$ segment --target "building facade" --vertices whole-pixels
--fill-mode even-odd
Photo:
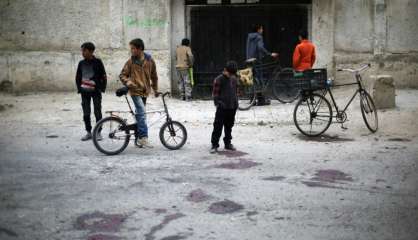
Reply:
[[[26,91],[70,91],[75,89],[74,79],[77,63],[81,59],[79,46],[86,41],[93,41],[97,47],[96,55],[104,61],[109,77],[109,84],[112,89],[119,86],[117,79],[124,62],[129,58],[128,44],[131,39],[139,37],[145,41],[146,50],[156,59],[160,82],[160,87],[165,90],[175,90],[177,78],[175,70],[175,49],[184,37],[190,38],[196,57],[196,90],[208,91],[213,74],[220,71],[224,62],[230,58],[242,63],[245,59],[245,40],[251,23],[262,23],[265,27],[265,37],[267,48],[279,52],[281,65],[286,66],[290,65],[291,54],[297,41],[297,34],[300,29],[307,29],[317,49],[318,58],[315,67],[320,68],[326,67],[331,75],[335,75],[336,67],[358,66],[362,63],[372,63],[373,68],[366,75],[388,74],[393,75],[397,88],[418,87],[418,0],[237,0],[62,0],[0,0],[0,90],[17,92]],[[343,81],[349,76],[337,75],[337,81]]]

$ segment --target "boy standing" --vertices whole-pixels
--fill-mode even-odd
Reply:
[[[89,42],[85,42],[81,46],[82,55],[84,59],[80,61],[77,68],[76,77],[76,84],[78,92],[81,96],[82,101],[83,117],[85,125],[85,129],[88,133],[80,140],[86,141],[92,138],[91,131],[92,129],[90,116],[91,112],[91,100],[93,100],[94,110],[94,114],[97,122],[102,118],[101,105],[102,97],[101,93],[104,93],[106,88],[107,80],[105,69],[102,61],[94,56],[95,47],[93,43]],[[100,141],[101,137],[99,134],[98,138]]]
[[[146,123],[145,108],[146,100],[151,91],[152,88],[156,97],[158,96],[158,79],[155,62],[151,56],[144,52],[144,43],[140,38],[130,41],[131,58],[127,61],[122,70],[120,75],[120,79],[124,85],[126,85],[129,89],[130,94],[136,109],[135,114],[137,125],[138,135],[137,142],[137,146],[142,147],[151,147],[148,141],[148,128]]]
[[[190,76],[189,69],[192,68],[194,59],[190,46],[190,40],[186,38],[182,40],[181,46],[177,47],[176,52],[176,67],[179,77],[178,89],[180,92],[182,100],[186,100],[187,101],[191,100],[192,96],[192,87],[191,80],[192,76]]]
[[[299,34],[299,38],[300,42],[296,47],[294,51],[293,58],[293,68],[297,71],[304,71],[312,68],[315,62],[316,58],[315,45],[308,40],[308,35],[307,31],[303,30],[301,30]]]
[[[213,83],[213,93],[214,103],[216,107],[216,112],[215,119],[213,124],[214,128],[212,134],[211,142],[212,144],[211,153],[217,153],[219,146],[219,141],[222,134],[222,129],[224,128],[225,135],[223,139],[225,145],[225,149],[235,151],[235,148],[231,142],[232,138],[231,132],[235,121],[235,115],[238,107],[237,88],[237,82],[238,80],[236,75],[237,69],[237,63],[234,61],[228,61],[224,69],[222,74],[215,79]]]

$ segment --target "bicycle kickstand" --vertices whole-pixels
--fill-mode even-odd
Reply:
[[[344,130],[348,130],[348,128],[343,125],[345,124],[341,123],[341,129]]]

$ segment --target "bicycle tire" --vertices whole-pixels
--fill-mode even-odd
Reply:
[[[283,79],[281,78],[281,74],[287,72],[292,73],[295,71],[291,68],[284,68],[279,72],[275,72],[273,80],[273,94],[276,99],[280,102],[283,103],[291,103],[295,101],[300,95],[300,91],[293,82],[292,82],[288,79]]]
[[[360,106],[363,119],[367,128],[373,133],[375,133],[378,129],[378,117],[376,108],[374,102],[369,93],[365,90],[364,90],[360,92]],[[370,112],[374,117],[374,125],[376,126],[372,126],[372,123],[368,120],[366,114],[367,116]]]
[[[310,95],[304,96],[297,102],[297,103],[294,110],[293,117],[294,123],[297,129],[303,134],[309,137],[315,137],[320,135],[326,131],[328,129],[332,122],[332,110],[331,105],[327,99],[323,96],[319,94],[313,93],[308,94]],[[312,131],[312,116],[317,116],[317,112],[315,113],[310,109],[308,100],[309,101],[313,102],[314,97],[315,98],[319,98],[316,100],[319,102],[324,102],[325,104],[326,109],[324,110],[328,111],[329,116],[324,116],[324,120],[320,120],[322,121],[326,121],[326,123],[322,129],[317,132],[313,133],[313,132],[308,132],[301,127],[302,126],[301,122],[298,121],[298,117],[297,114],[299,109],[302,105],[304,102],[308,102],[309,119],[311,127],[311,131]]]
[[[255,84],[248,86],[238,85],[238,91],[237,95],[239,104],[238,105],[238,109],[242,111],[245,111],[250,109],[255,103],[256,97]],[[247,103],[248,104],[243,104],[243,103]]]
[[[180,122],[174,121],[168,121],[163,124],[160,129],[159,136],[161,143],[168,149],[173,150],[177,150],[181,148],[186,143],[187,139],[187,131],[185,127]],[[167,127],[168,129],[168,133],[173,137],[172,132],[169,128],[170,127],[174,128],[173,127],[173,125],[175,125],[179,127],[179,130],[183,133],[183,137],[179,143],[176,142],[176,145],[171,145],[167,143],[165,138],[164,136],[164,132],[165,134]],[[177,131],[174,131],[174,133],[175,135]]]
[[[119,149],[112,151],[107,150],[102,147],[99,142],[98,138],[97,138],[99,131],[104,124],[106,122],[111,121],[115,121],[123,127],[126,127],[126,123],[121,119],[120,118],[111,116],[112,117],[107,117],[102,119],[98,122],[94,128],[92,137],[94,145],[98,151],[99,151],[107,155],[116,155],[120,153],[125,150],[129,143],[130,138],[129,131],[130,130],[125,130],[126,136],[124,140],[123,139],[123,143]],[[111,138],[110,135],[109,138]]]

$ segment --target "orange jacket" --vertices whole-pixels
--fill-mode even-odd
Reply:
[[[296,46],[293,56],[293,68],[297,71],[303,71],[312,68],[316,60],[315,47],[310,41],[306,40],[302,40],[301,43]]]

